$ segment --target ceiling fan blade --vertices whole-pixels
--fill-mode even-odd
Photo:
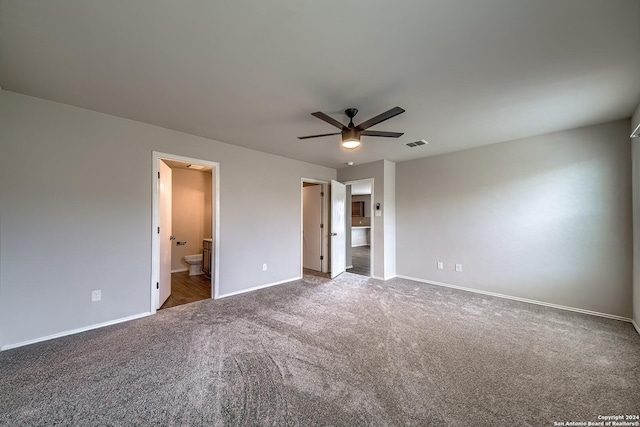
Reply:
[[[386,112],[372,118],[356,126],[357,129],[364,130],[375,125],[398,115],[406,111],[399,107],[394,107]]]
[[[340,135],[341,133],[342,132],[338,132],[336,133],[331,133],[315,135],[298,137],[298,139],[306,139],[322,137],[336,135]]]
[[[315,112],[310,114],[314,116],[336,127],[341,130],[346,127],[343,124],[324,113],[320,112]]]
[[[361,135],[365,136],[382,137],[397,138],[403,135],[405,133],[396,132],[374,131],[363,131],[362,130]]]

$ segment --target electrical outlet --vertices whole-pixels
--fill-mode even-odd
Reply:
[[[437,262],[437,269],[442,270],[444,269],[444,265],[443,262]]]
[[[462,264],[455,264],[455,271],[458,272],[462,272]]]
[[[262,266],[262,270],[265,271],[267,271],[267,265],[265,262]]]
[[[96,302],[101,300],[101,290],[93,290],[91,293],[91,300],[92,302]]]

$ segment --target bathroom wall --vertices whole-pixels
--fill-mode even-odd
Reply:
[[[186,255],[202,253],[202,239],[212,237],[211,227],[212,223],[211,208],[212,194],[211,189],[212,185],[212,173],[208,171],[202,171],[176,168],[172,168],[172,233],[176,238],[172,243],[172,259],[171,266],[172,272],[188,270],[188,266],[182,258]],[[177,246],[178,241],[186,241],[187,245]]]

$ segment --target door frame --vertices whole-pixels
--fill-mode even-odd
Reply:
[[[370,238],[370,273],[369,277],[374,277],[374,237],[375,209],[374,207],[376,202],[374,198],[375,182],[374,178],[366,178],[362,179],[347,181],[342,183],[346,185],[351,185],[366,182],[371,182],[371,192],[370,215],[371,219]],[[351,228],[350,226],[348,232],[351,233]],[[350,195],[353,197],[353,194]]]
[[[151,250],[150,313],[154,315],[157,311],[156,307],[157,299],[157,289],[156,284],[159,280],[160,260],[160,240],[158,236],[157,229],[159,225],[159,184],[158,180],[159,162],[164,159],[204,165],[212,167],[212,213],[214,212],[212,223],[212,237],[214,244],[214,256],[213,263],[214,273],[211,277],[211,295],[213,300],[219,298],[219,291],[220,221],[220,163],[172,154],[152,151],[152,205]]]
[[[304,271],[304,251],[303,228],[304,215],[303,194],[303,187],[305,182],[322,185],[322,190],[324,194],[322,198],[322,224],[324,225],[322,230],[322,254],[323,258],[322,265],[322,273],[327,273],[329,269],[329,262],[330,258],[329,249],[329,241],[327,235],[329,228],[328,206],[329,192],[328,188],[329,182],[315,179],[302,177],[300,184],[300,266],[300,279],[304,276],[303,269]]]

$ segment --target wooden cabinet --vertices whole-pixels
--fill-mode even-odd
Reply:
[[[352,212],[351,216],[354,217],[363,217],[365,216],[364,207],[364,201],[355,201],[357,202],[352,202]]]
[[[203,272],[207,277],[211,277],[212,253],[212,239],[204,239],[203,242],[203,261],[202,268]]]

